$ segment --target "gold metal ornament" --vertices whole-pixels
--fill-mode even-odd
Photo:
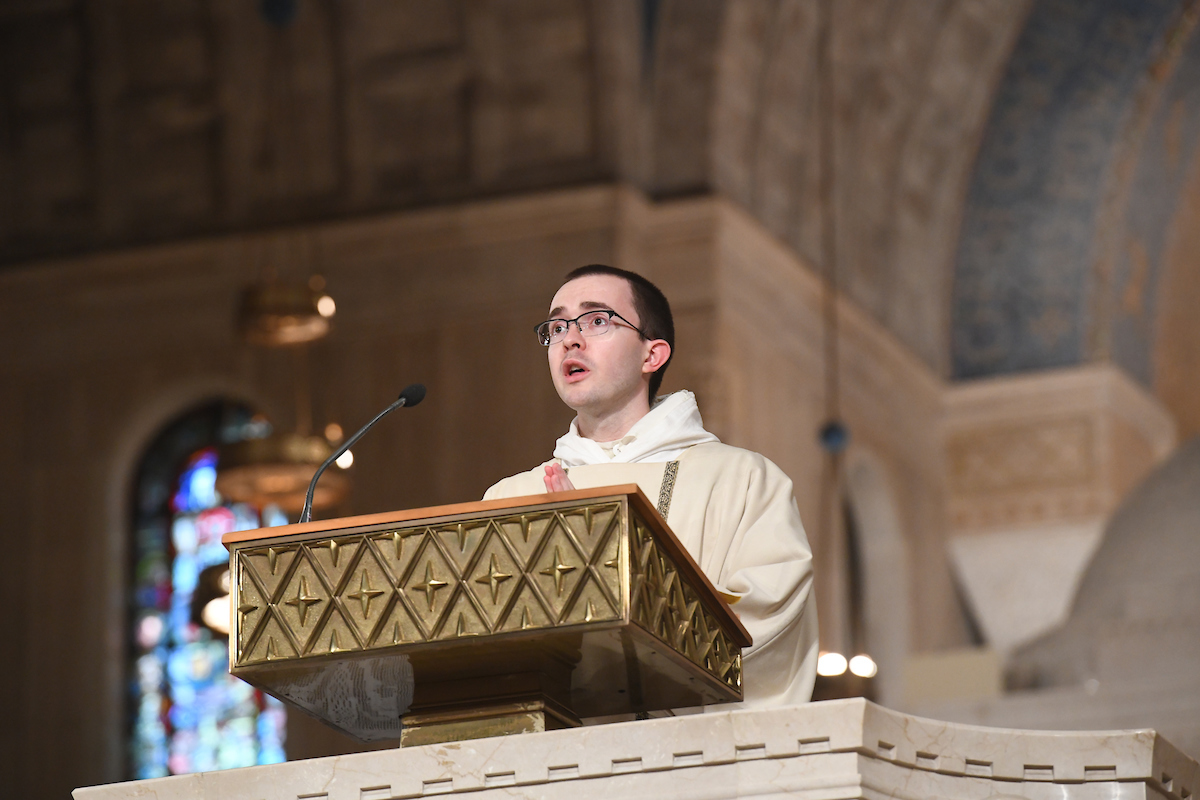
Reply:
[[[227,535],[236,608],[230,654],[232,673],[362,740],[401,737],[405,744],[577,725],[580,717],[690,706],[741,699],[741,648],[749,644],[748,635],[636,486],[515,499],[509,506],[475,503],[399,514],[338,520]]]

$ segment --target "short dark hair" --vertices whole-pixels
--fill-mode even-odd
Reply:
[[[600,264],[591,264],[574,269],[565,276],[563,285],[575,279],[593,275],[609,275],[624,279],[629,283],[642,335],[649,339],[663,339],[670,345],[671,353],[666,362],[651,376],[649,386],[649,399],[652,404],[674,353],[675,345],[675,333],[672,313],[667,299],[661,290],[642,275],[627,270]]]

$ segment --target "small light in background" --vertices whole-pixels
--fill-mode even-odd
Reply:
[[[156,614],[150,614],[141,618],[137,628],[137,637],[139,645],[144,649],[149,650],[157,646],[161,639],[165,627],[162,617]]]
[[[354,460],[352,451],[348,450],[337,458],[335,462],[338,467],[342,469],[347,469],[353,464]]]
[[[850,659],[848,666],[850,671],[855,675],[864,678],[873,678],[877,673],[878,669],[876,663],[867,655],[863,654],[859,654]]]
[[[341,441],[344,435],[342,427],[337,423],[329,423],[325,428],[325,438],[332,443],[336,443]]]
[[[201,617],[204,624],[215,632],[228,636],[230,627],[230,595],[226,594],[215,598],[206,603],[202,611]]]
[[[192,600],[192,621],[209,629],[214,633],[221,636],[228,636],[231,624],[230,591],[231,582],[228,564],[221,563],[204,568],[198,577],[195,591]]]
[[[844,674],[847,668],[847,661],[844,656],[839,653],[833,652],[824,652],[819,655],[817,666],[817,671],[820,676],[831,677]]]
[[[317,312],[323,317],[328,318],[333,316],[336,311],[336,304],[332,297],[328,295],[322,295],[317,301]]]

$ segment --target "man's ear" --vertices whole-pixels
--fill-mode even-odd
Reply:
[[[671,345],[663,339],[649,341],[649,349],[642,368],[643,373],[652,373],[658,371],[669,359],[671,355]]]

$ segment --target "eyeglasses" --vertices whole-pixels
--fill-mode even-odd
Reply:
[[[586,312],[574,319],[550,319],[534,327],[539,341],[543,346],[549,346],[563,340],[568,334],[570,325],[574,323],[583,337],[596,337],[610,333],[617,325],[613,322],[613,318],[619,319],[644,338],[648,338],[645,333],[612,309],[604,309]]]

